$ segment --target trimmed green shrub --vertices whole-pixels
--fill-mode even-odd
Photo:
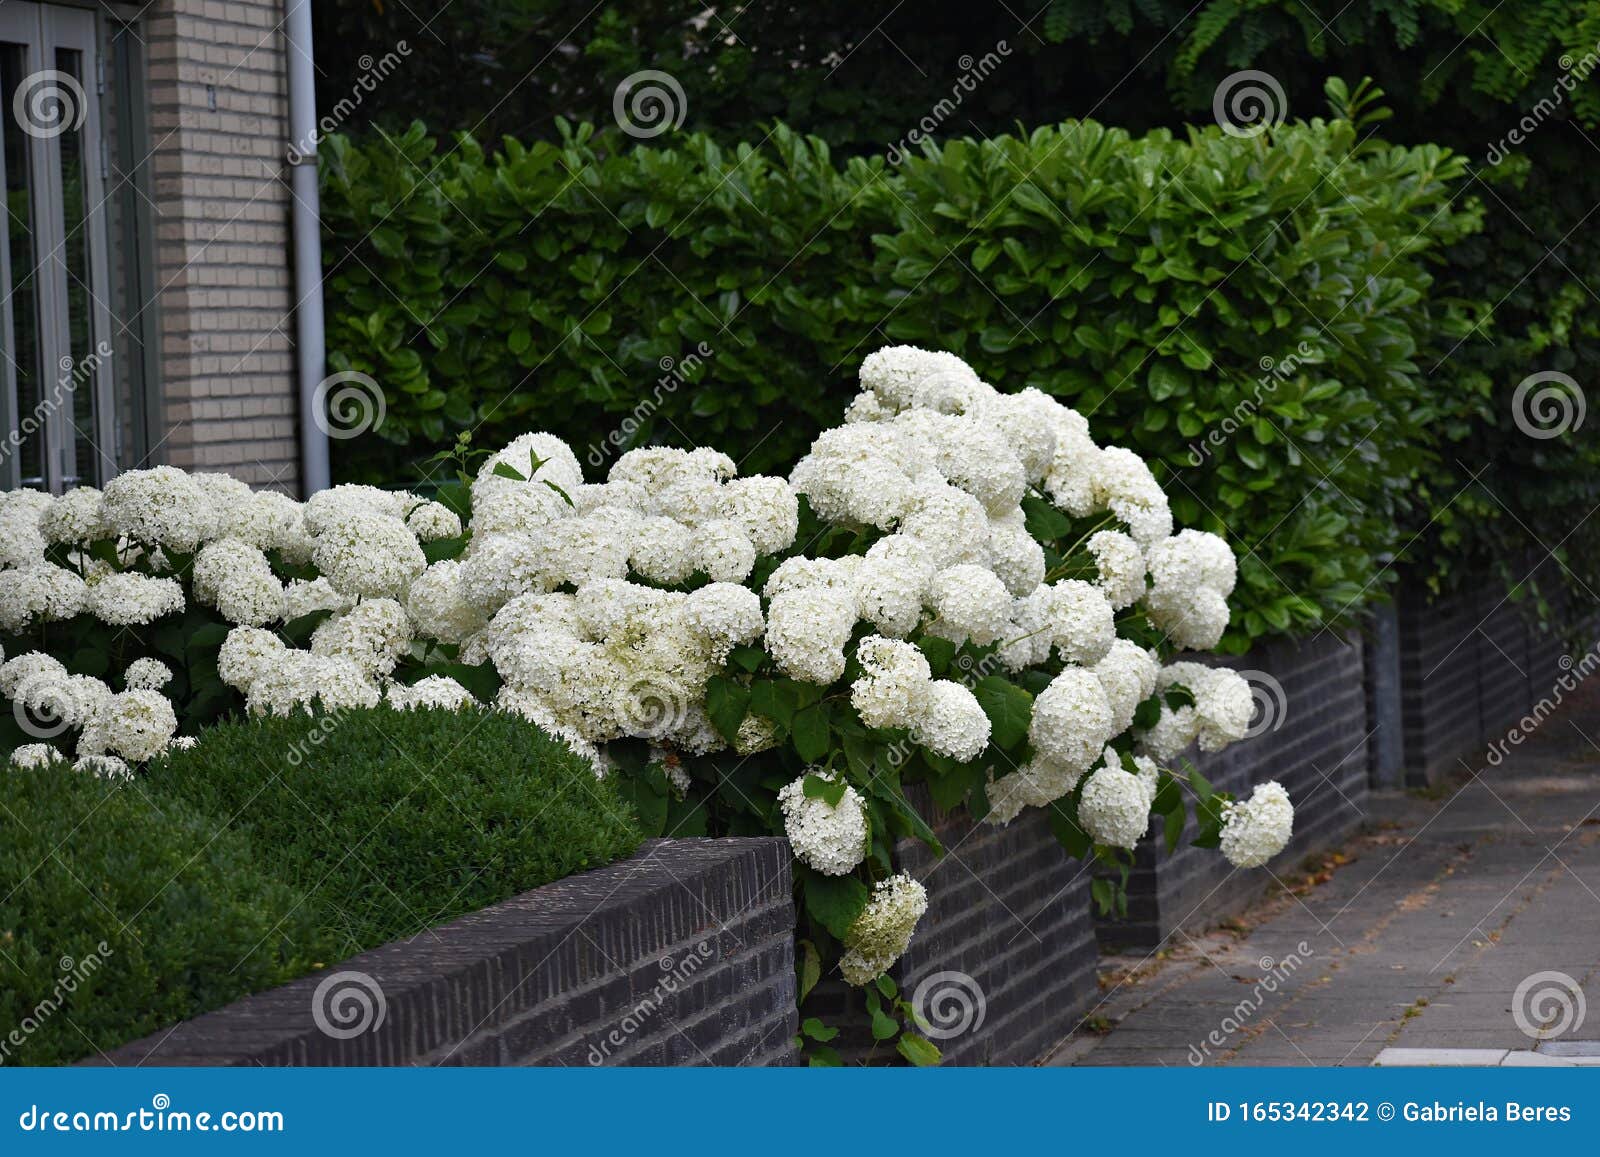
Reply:
[[[668,148],[625,147],[622,137],[565,127],[561,143],[506,144],[491,158],[467,137],[439,156],[418,125],[400,141],[330,142],[325,182],[334,367],[372,373],[389,395],[383,436],[409,443],[420,458],[466,424],[479,446],[498,446],[528,428],[565,436],[596,476],[628,445],[650,439],[721,446],[747,471],[784,471],[851,397],[859,359],[888,340],[954,350],[1007,391],[1033,385],[1083,410],[1098,440],[1130,445],[1157,468],[1181,523],[1225,531],[1241,555],[1241,585],[1227,648],[1242,650],[1253,637],[1313,627],[1380,594],[1408,494],[1431,461],[1437,436],[1474,409],[1483,384],[1468,379],[1445,391],[1425,379],[1427,353],[1468,330],[1468,309],[1430,290],[1437,251],[1476,228],[1481,207],[1460,189],[1463,161],[1440,149],[1360,144],[1356,123],[1340,119],[1293,123],[1253,140],[1209,130],[1139,137],[1084,121],[986,141],[957,140],[891,168],[878,158],[835,165],[825,144],[778,127],[762,147],[725,150],[703,136],[674,135]],[[686,380],[661,387],[659,361],[704,348]],[[391,481],[406,470],[376,453],[368,468]]]
[[[630,855],[643,839],[630,810],[584,758],[524,720],[502,712],[397,711],[383,708],[219,723],[191,750],[173,752],[152,763],[144,783],[158,799],[175,798],[220,818],[266,857],[275,876],[309,895],[321,913],[334,959],[406,936],[523,891]]]
[[[0,771],[0,874],[9,892],[0,901],[0,1024],[18,1029],[19,1041],[0,1035],[0,1063],[65,1063],[121,1043],[562,877],[628,856],[643,840],[631,811],[585,760],[532,725],[508,713],[375,710],[222,723],[205,732],[201,745],[153,761],[146,776],[121,786],[61,767]]]
[[[5,1064],[44,1065],[69,1062],[279,983],[337,959],[317,906],[273,874],[273,859],[212,815],[179,799],[157,797],[140,785],[119,786],[60,768],[0,771],[0,949],[0,1052]]]

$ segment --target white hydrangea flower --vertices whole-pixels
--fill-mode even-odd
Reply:
[[[856,656],[863,673],[851,686],[851,702],[867,726],[873,728],[910,728],[920,717],[924,699],[932,680],[930,667],[922,651],[913,645],[899,640],[875,635],[864,638],[858,645]]]
[[[224,683],[247,694],[251,685],[263,672],[281,663],[288,648],[281,638],[271,631],[253,627],[240,626],[232,629],[218,651],[218,674]]]
[[[357,511],[335,513],[315,535],[312,559],[319,572],[343,593],[360,597],[402,599],[411,582],[425,570],[427,561],[417,538],[398,518]]]
[[[747,714],[739,725],[733,746],[736,753],[742,756],[746,756],[770,749],[778,744],[778,735],[775,723],[766,717],[754,714]]]
[[[447,676],[435,675],[428,676],[409,686],[397,683],[390,686],[386,697],[389,704],[397,710],[436,709],[456,711],[478,706],[477,701],[468,690],[457,681]]]
[[[1125,849],[1132,849],[1148,829],[1151,801],[1140,778],[1122,768],[1120,763],[1095,770],[1084,785],[1079,801],[1078,817],[1084,828],[1095,842]]]
[[[1097,507],[1108,509],[1127,525],[1129,534],[1144,547],[1149,547],[1172,534],[1172,518],[1168,499],[1143,459],[1133,452],[1122,447],[1105,447],[1095,458],[1092,481],[1094,502]]]
[[[1035,699],[1029,733],[1030,744],[1041,756],[1066,769],[1086,770],[1098,759],[1105,745],[1115,735],[1113,711],[1102,683],[1092,671],[1070,666],[1061,672]]]
[[[284,588],[283,621],[288,622],[322,611],[327,611],[337,614],[345,612],[355,605],[354,598],[339,591],[325,578],[319,576],[313,580],[293,579]]]
[[[158,659],[146,657],[134,660],[126,669],[123,678],[125,689],[158,691],[173,679],[173,673],[167,665]]]
[[[668,585],[681,583],[693,573],[697,563],[690,529],[676,520],[663,516],[653,516],[642,520],[634,529],[629,546],[629,563],[633,570],[648,580]]]
[[[132,782],[133,775],[127,763],[116,756],[101,754],[90,754],[78,758],[73,766],[74,771],[92,775],[98,778],[118,782]]]
[[[991,779],[987,792],[991,810],[986,818],[989,822],[1002,825],[1010,823],[1025,807],[1045,807],[1069,794],[1083,776],[1083,769],[1062,766],[1040,756],[1036,756],[1024,766],[998,779]]]
[[[544,483],[553,483],[569,495],[583,484],[582,470],[575,455],[566,443],[554,435],[543,432],[532,432],[521,435],[488,459],[481,465],[474,484],[475,502],[480,488],[487,490],[533,484],[542,490],[551,491]],[[522,482],[496,473],[496,468],[503,465],[522,475]],[[530,455],[537,458],[542,465],[530,475]]]
[[[313,543],[306,525],[303,505],[281,492],[268,490],[252,493],[244,502],[221,509],[218,537],[236,538],[264,551],[277,550],[286,563],[297,566],[310,562]]]
[[[798,528],[798,496],[786,480],[777,477],[754,476],[727,482],[720,491],[722,516],[739,524],[759,554],[773,554],[792,546]]]
[[[906,950],[917,925],[927,908],[927,896],[924,887],[909,875],[902,873],[877,883],[864,909],[848,930],[844,938],[845,952],[841,961],[841,971],[847,983],[858,987],[870,983],[892,966]]]
[[[1054,463],[1056,451],[1056,411],[1062,408],[1059,403],[1035,388],[1029,387],[1016,394],[995,394],[980,400],[976,414],[1003,434],[1024,466],[1028,483],[1041,483]]]
[[[559,493],[542,484],[511,483],[490,487],[480,483],[473,488],[470,528],[475,541],[499,534],[531,535],[568,517],[573,513]]]
[[[68,677],[68,671],[60,661],[43,652],[33,651],[18,655],[0,664],[0,694],[11,699],[19,698],[19,688],[36,681],[65,681]]]
[[[1044,579],[1046,568],[1043,549],[1027,530],[1021,508],[1016,508],[1005,517],[991,518],[989,544],[990,566],[1012,596],[1025,597],[1034,591]]]
[[[929,588],[929,601],[938,617],[930,630],[959,644],[967,640],[980,646],[1000,640],[1008,629],[1012,604],[1011,594],[993,571],[974,564],[961,564],[940,570],[933,578]]]
[[[1095,664],[1104,657],[1116,637],[1114,614],[1110,604],[1097,586],[1078,580],[1062,580],[1050,586],[1048,617],[1052,631],[1051,641],[1066,662],[1080,664]]]
[[[1222,538],[1208,532],[1185,529],[1152,545],[1149,550],[1149,569],[1155,586],[1180,588],[1209,587],[1225,598],[1232,593],[1237,579],[1237,564],[1232,550]]]
[[[1165,586],[1152,587],[1145,599],[1145,608],[1152,624],[1166,634],[1167,638],[1175,647],[1185,650],[1209,650],[1217,645],[1231,617],[1225,598],[1215,590],[1208,587],[1180,588]]]
[[[915,540],[927,550],[932,564],[937,569],[984,558],[988,548],[990,527],[987,513],[977,499],[957,488],[943,484],[921,488],[914,507],[901,524],[900,533]]]
[[[1138,602],[1146,593],[1146,569],[1144,557],[1139,545],[1131,536],[1115,531],[1100,531],[1090,536],[1086,544],[1088,550],[1094,559],[1098,575],[1097,584],[1114,610],[1122,610]]]
[[[252,714],[290,715],[298,710],[309,712],[319,705],[326,710],[376,707],[381,700],[381,693],[356,663],[346,658],[325,656],[305,651],[285,649],[274,661],[267,663],[250,682],[246,695],[246,708]]]
[[[18,746],[11,754],[10,759],[12,767],[23,770],[36,770],[66,763],[66,759],[59,750],[46,743],[35,743]]]
[[[1126,639],[1116,639],[1104,658],[1091,669],[1102,685],[1112,710],[1112,734],[1120,734],[1131,726],[1136,707],[1155,691],[1160,670],[1159,662],[1151,652]]]
[[[71,571],[44,561],[36,561],[23,568],[0,571],[0,631],[19,635],[39,620],[54,621],[69,619],[84,611],[88,603],[88,590],[82,579]]]
[[[1197,739],[1201,751],[1216,752],[1246,737],[1256,707],[1250,683],[1237,672],[1228,668],[1207,668],[1205,676],[1193,689],[1196,699]]]
[[[826,685],[841,677],[847,664],[844,650],[857,620],[856,602],[851,592],[823,587],[809,587],[781,592],[770,600],[767,619],[766,642],[768,651],[782,673],[802,681]]]
[[[1095,512],[1095,491],[1094,482],[1100,451],[1090,436],[1088,422],[1080,413],[1058,404],[1048,412],[1054,439],[1054,456],[1044,480],[1045,489],[1057,506],[1073,517],[1085,517]]]
[[[178,613],[184,609],[185,601],[182,587],[173,578],[156,578],[133,572],[108,573],[88,583],[86,605],[90,614],[109,624],[122,626],[147,624],[166,615]]]
[[[447,506],[435,501],[428,501],[415,506],[405,516],[406,525],[422,543],[459,537],[463,531],[459,516]]]
[[[683,619],[697,635],[704,640],[714,662],[721,663],[734,646],[751,643],[760,638],[766,629],[759,598],[754,592],[734,583],[713,582],[689,594],[683,605]]]
[[[442,643],[459,644],[483,628],[488,621],[482,610],[463,596],[462,562],[451,559],[433,563],[411,585],[407,593],[406,608],[418,634]]]
[[[97,714],[98,740],[103,743],[104,749],[130,762],[144,762],[163,752],[177,729],[177,719],[171,702],[157,690],[136,689],[113,695]]]
[[[941,351],[930,351],[911,346],[893,346],[880,349],[864,358],[859,371],[860,387],[874,393],[883,407],[897,411],[911,406],[918,387],[929,379],[979,383],[978,375],[958,356]]]
[[[1163,702],[1159,719],[1153,726],[1139,734],[1139,745],[1142,751],[1161,763],[1169,763],[1195,741],[1198,731],[1198,720],[1194,707],[1186,705],[1175,709]]]
[[[756,549],[740,523],[726,519],[713,519],[700,523],[694,530],[689,547],[695,569],[704,573],[716,583],[738,583],[747,578],[754,566],[757,554]]]
[[[310,649],[315,655],[350,660],[365,676],[389,675],[409,648],[412,639],[411,624],[405,609],[393,599],[365,599],[343,615],[332,617],[319,624],[312,635]]]
[[[783,813],[785,832],[797,858],[814,870],[828,876],[842,876],[852,871],[866,857],[869,841],[867,817],[862,798],[853,787],[846,785],[837,805],[830,805],[826,799],[806,797],[804,790],[806,778],[812,775],[831,783],[839,783],[836,773],[809,768],[803,774],[778,792],[778,801]]]
[[[54,499],[39,517],[38,528],[45,541],[51,544],[81,547],[107,537],[111,532],[102,515],[102,492],[94,487],[82,486],[67,492]]]
[[[474,539],[472,551],[462,560],[459,575],[460,592],[464,601],[486,615],[492,615],[510,600],[532,590],[545,590],[546,573],[539,541],[530,534],[496,534]]]
[[[989,743],[991,724],[972,691],[962,684],[947,680],[934,680],[923,688],[918,711],[911,726],[913,739],[935,753],[965,762],[976,758]]]
[[[1235,866],[1245,868],[1260,867],[1286,847],[1292,835],[1294,814],[1292,804],[1284,788],[1275,781],[1256,786],[1249,801],[1225,803],[1223,807],[1223,825],[1220,835],[1222,854]]]
[[[204,546],[195,557],[192,574],[194,593],[198,601],[216,606],[223,618],[234,624],[260,626],[283,618],[285,601],[283,584],[278,580],[265,554],[258,548],[238,539],[218,539]]]
[[[167,465],[148,469],[127,471],[108,482],[103,492],[102,517],[111,532],[147,546],[159,546],[183,553],[191,553],[214,534],[219,520],[218,507],[206,484],[181,470]]]

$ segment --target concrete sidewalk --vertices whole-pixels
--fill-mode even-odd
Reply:
[[[1197,935],[1179,932],[1155,954],[1104,958],[1101,1003],[1047,1063],[1061,1065],[1370,1065],[1384,1048],[1532,1050],[1541,1036],[1569,1042],[1600,1036],[1600,687],[1582,687],[1501,765],[1476,774],[1463,762],[1460,783],[1430,799],[1419,793],[1375,793],[1368,806],[1367,831],[1338,852],[1304,865],[1273,865],[1274,895],[1230,926]],[[1427,1057],[1403,1052],[1384,1058],[1422,1064]]]

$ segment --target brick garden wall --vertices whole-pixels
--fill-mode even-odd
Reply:
[[[1278,779],[1288,791],[1296,809],[1295,834],[1288,848],[1268,867],[1280,875],[1310,853],[1335,844],[1362,824],[1368,785],[1369,728],[1363,678],[1364,647],[1361,638],[1327,633],[1305,642],[1275,641],[1230,664],[1245,672],[1267,706],[1257,717],[1271,720],[1260,733],[1216,755],[1190,753],[1200,772],[1217,788],[1245,798],[1255,783]],[[1183,842],[1169,856],[1158,830],[1139,844],[1130,881],[1127,919],[1099,922],[1100,941],[1109,946],[1153,949],[1181,927],[1211,924],[1242,909],[1275,884],[1267,869],[1235,870],[1216,849],[1196,849]],[[1272,681],[1283,690],[1278,699]]]
[[[282,4],[276,0],[155,0],[142,14],[139,32],[145,43],[156,215],[155,280],[159,298],[164,429],[153,432],[153,459],[189,469],[226,470],[254,484],[294,491],[298,488],[296,390],[289,317],[294,304],[290,242],[290,191],[287,182],[287,77]]]
[[[796,1031],[791,858],[786,841],[777,838],[651,841],[632,859],[542,887],[410,939],[360,954],[323,974],[310,976],[125,1046],[108,1059],[115,1065],[761,1065],[793,1063]],[[317,1015],[331,1005],[318,986],[336,972],[363,974],[368,992],[381,991],[385,1016],[343,1040],[319,1028]],[[323,1014],[324,1023],[350,1024]]]

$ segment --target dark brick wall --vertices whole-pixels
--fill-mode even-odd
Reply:
[[[925,796],[912,789],[913,802],[929,820],[947,852],[942,859],[914,839],[896,844],[897,865],[925,884],[930,905],[905,955],[891,971],[903,997],[915,1003],[919,987],[928,982],[922,1006],[946,1065],[1026,1065],[1038,1062],[1076,1027],[1098,997],[1098,951],[1090,909],[1089,870],[1068,856],[1051,833],[1043,810],[1029,809],[1005,828],[939,815]],[[807,1001],[806,1012],[844,1030],[834,1043],[848,1063],[898,1061],[891,1044],[874,1046],[863,1026],[864,1004],[858,991],[830,978]]]
[[[1527,564],[1524,595],[1536,587],[1545,593],[1544,619],[1557,627],[1546,629],[1529,597],[1513,602],[1500,578],[1488,577],[1478,588],[1430,603],[1421,594],[1403,595],[1399,605],[1404,731],[1404,766],[1409,784],[1432,784],[1451,772],[1481,770],[1489,747],[1504,737],[1534,704],[1549,696],[1570,665],[1570,654],[1588,649],[1596,637],[1596,606],[1583,606],[1563,589],[1557,561],[1548,558],[1537,566]],[[1421,583],[1406,582],[1402,590],[1421,591]]]
[[[628,861],[561,880],[401,942],[365,952],[328,971],[252,997],[119,1049],[109,1064],[208,1065],[761,1065],[794,1063],[796,1017],[791,856],[780,838],[652,841]],[[319,985],[335,972],[363,973],[368,992],[381,991],[386,1015],[368,1030],[341,1040],[322,1030],[314,1013]],[[323,1016],[336,1029],[352,1022]]]
[[[1363,822],[1368,785],[1368,727],[1361,638],[1327,633],[1305,642],[1278,640],[1230,662],[1257,687],[1273,721],[1257,734],[1215,754],[1189,753],[1201,773],[1217,788],[1245,799],[1256,783],[1277,779],[1287,790],[1296,807],[1295,834],[1287,850],[1263,869],[1235,869],[1217,850],[1192,848],[1185,840],[1169,856],[1158,828],[1136,848],[1126,919],[1098,921],[1100,941],[1109,947],[1154,948],[1180,928],[1210,925],[1244,908],[1310,853],[1335,844]]]

